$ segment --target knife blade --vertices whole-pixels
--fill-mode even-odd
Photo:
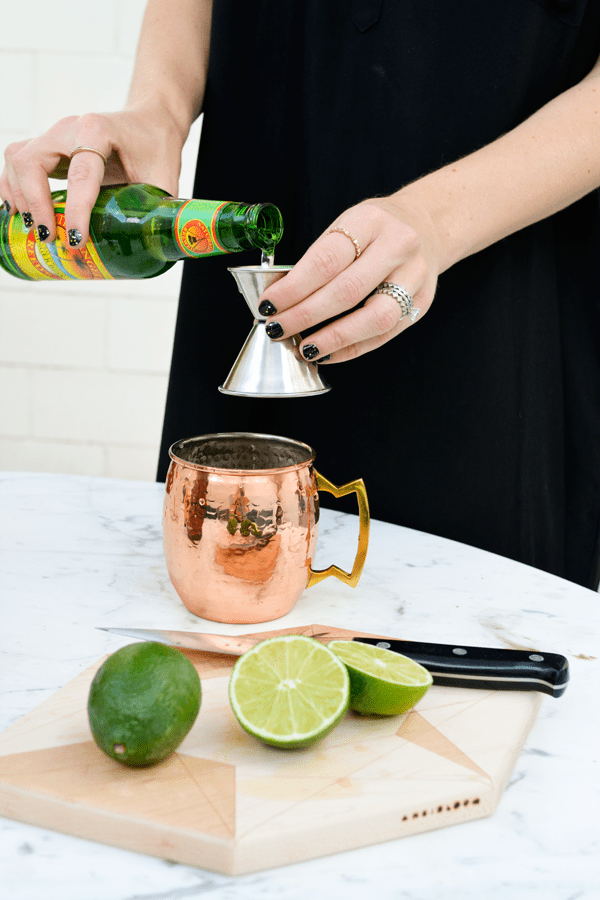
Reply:
[[[561,654],[532,651],[400,640],[373,636],[357,635],[352,640],[386,648],[410,658],[430,671],[434,684],[445,686],[502,690],[527,690],[545,693],[556,698],[562,696],[569,682],[569,661]],[[236,656],[240,656],[262,640],[264,636],[245,635],[240,637],[197,632],[139,628],[97,627],[101,630],[141,640],[152,640],[183,649],[191,649]],[[309,635],[326,644],[337,636],[324,631],[319,634]]]

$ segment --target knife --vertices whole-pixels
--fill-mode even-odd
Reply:
[[[406,656],[423,666],[432,674],[434,684],[445,686],[503,690],[527,690],[545,693],[556,698],[562,696],[569,682],[569,667],[567,659],[563,655],[533,651],[476,647],[452,644],[441,644],[357,635],[352,640],[385,648]],[[264,635],[258,636],[247,635],[238,637],[197,632],[134,628],[98,627],[102,630],[136,639],[157,641],[174,647],[240,656],[264,639]],[[307,635],[326,643],[340,636],[324,632]]]

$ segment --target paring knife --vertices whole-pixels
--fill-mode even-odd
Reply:
[[[558,698],[565,692],[569,679],[569,666],[566,658],[560,654],[506,649],[473,647],[463,645],[441,644],[357,635],[352,640],[386,648],[406,656],[428,669],[432,675],[434,684],[455,687],[507,690],[528,690],[542,692]],[[195,632],[136,628],[121,628],[101,627],[98,629],[136,639],[155,641],[176,647],[239,656],[264,639],[264,635],[255,637],[246,635],[239,637]],[[324,631],[319,634],[308,635],[326,644],[337,637]]]

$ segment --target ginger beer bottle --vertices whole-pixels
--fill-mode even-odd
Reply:
[[[194,258],[254,249],[272,254],[283,233],[283,222],[279,209],[270,203],[249,204],[245,203],[174,199],[158,188],[144,184],[108,186],[101,190],[91,214],[89,240],[85,246],[75,249],[68,247],[64,216],[66,191],[52,193],[57,226],[57,239],[52,242],[40,242],[34,228],[26,229],[19,214],[9,215],[4,207],[0,207],[0,266],[16,277],[31,280],[60,279],[138,279],[152,277],[166,272],[177,260],[187,257]]]

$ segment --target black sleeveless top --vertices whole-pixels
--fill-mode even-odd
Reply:
[[[251,316],[226,267],[261,262],[257,252],[185,262],[158,477],[165,479],[170,444],[181,438],[218,431],[257,431],[297,438],[316,448],[318,470],[337,484],[364,477],[373,517],[461,541],[533,565],[594,589],[598,583],[600,551],[600,216],[598,190],[569,208],[463,261],[441,275],[432,309],[403,335],[355,361],[322,368],[333,390],[319,397],[275,400],[235,398],[218,393],[251,327]],[[586,75],[600,54],[600,0],[456,0],[450,4],[439,0],[215,0],[209,71],[194,196],[218,200],[271,201],[281,208],[286,229],[275,262],[292,265],[340,212],[369,196],[390,194],[403,185],[497,138]],[[323,504],[357,511],[325,496]]]

